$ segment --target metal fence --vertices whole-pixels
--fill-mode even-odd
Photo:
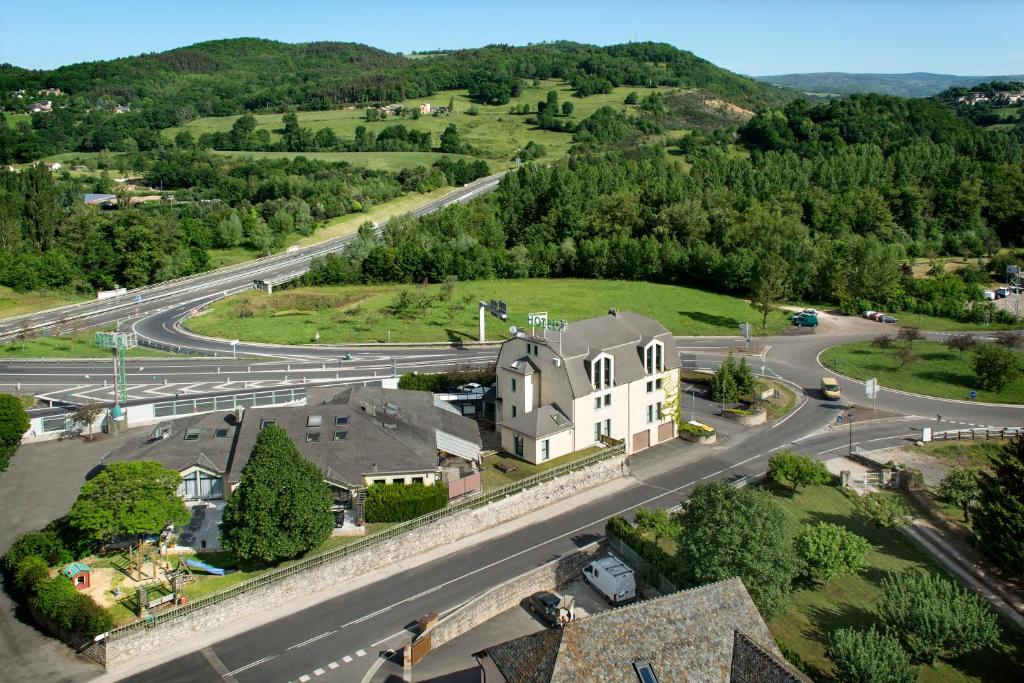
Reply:
[[[981,440],[999,440],[1013,438],[1021,432],[1020,428],[982,429],[972,429],[966,430],[961,430],[938,432],[932,435],[932,441],[942,441]]]
[[[139,630],[177,618],[263,586],[274,583],[306,570],[361,551],[394,537],[465,511],[485,506],[538,485],[624,454],[624,443],[620,441],[608,445],[609,440],[601,439],[606,442],[606,447],[591,454],[482,494],[461,500],[442,509],[396,525],[325,553],[305,558],[287,566],[276,569],[226,589],[178,606],[140,621],[111,630],[106,636],[108,640],[116,640]]]
[[[677,592],[678,588],[659,573],[645,571],[648,563],[622,539],[612,535],[607,535],[607,543],[625,562],[636,570],[638,574],[650,582],[652,578],[657,577],[652,583],[658,591],[664,595]],[[654,573],[654,577],[649,575]]]
[[[283,388],[274,390],[253,391],[221,396],[201,396],[193,398],[184,398],[168,401],[157,402],[153,404],[154,417],[173,417],[225,410],[233,410],[238,407],[249,408],[295,403],[307,399],[306,388]]]

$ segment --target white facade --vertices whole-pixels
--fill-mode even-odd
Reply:
[[[569,324],[560,337],[548,331],[547,336],[522,336],[503,343],[497,364],[496,419],[503,450],[537,464],[601,443],[601,436],[623,441],[628,454],[677,437],[673,414],[677,401],[679,359],[670,333],[654,320],[625,312],[605,317]]]

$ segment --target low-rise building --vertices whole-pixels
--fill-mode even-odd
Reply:
[[[809,683],[810,679],[786,661],[740,579],[734,578],[604,612],[490,647],[475,654],[481,670],[481,679],[490,683],[567,683],[581,681],[600,681],[604,683],[718,683]]]
[[[115,105],[113,112],[115,114],[131,113],[131,107],[130,103],[125,105]]]
[[[553,459],[602,442],[602,437],[624,441],[628,454],[677,437],[674,415],[678,399],[679,356],[671,333],[655,320],[631,312],[612,310],[605,316],[566,324],[561,331],[547,331],[547,324],[530,332],[523,331],[503,344],[497,361],[495,406],[496,420],[503,450],[535,463]]]
[[[481,444],[477,425],[428,392],[350,386],[321,403],[304,406],[282,406],[250,409],[233,413],[214,413],[159,425],[141,442],[115,450],[104,457],[100,464],[125,460],[154,460],[182,474],[180,493],[188,503],[224,499],[236,488],[260,431],[271,424],[284,428],[304,458],[316,464],[332,492],[339,521],[346,513],[361,524],[361,493],[372,484],[431,484],[461,480],[467,473],[479,471]]]
[[[38,91],[36,96],[55,96],[59,97],[63,94],[60,88],[46,88]]]
[[[421,103],[419,110],[421,115],[430,115],[433,110],[431,105],[428,101],[427,103]]]

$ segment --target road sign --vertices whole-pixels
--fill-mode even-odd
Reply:
[[[866,397],[870,399],[874,399],[877,395],[879,389],[878,382],[876,378],[870,378],[865,384],[865,391]]]
[[[843,416],[842,414],[838,414],[837,416],[836,414],[836,423],[838,424],[842,424],[843,422]]]
[[[973,390],[971,391],[970,391],[968,395],[970,399],[976,399],[977,397],[977,392]]]
[[[739,328],[744,339],[748,341],[752,338],[752,325],[749,323],[739,323]]]
[[[135,302],[138,303],[142,301],[143,300],[143,296],[140,294],[136,294],[135,297]]]

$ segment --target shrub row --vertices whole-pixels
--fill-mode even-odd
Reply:
[[[645,564],[645,575],[649,575],[652,569],[678,587],[686,586],[686,581],[679,571],[675,559],[659,545],[656,541],[652,540],[622,517],[611,517],[606,524],[606,535],[616,537],[625,543],[643,559]]]
[[[89,596],[78,591],[67,577],[60,575],[44,580],[36,586],[37,590],[32,602],[40,613],[63,630],[85,637],[91,637],[109,630],[113,626],[113,621],[109,613],[99,605]],[[23,566],[31,560],[31,556],[22,561]]]
[[[365,506],[366,522],[403,522],[443,508],[448,504],[448,489],[442,482],[431,486],[420,484],[405,485],[401,484],[374,484],[368,488]]]
[[[487,387],[495,382],[495,370],[491,367],[487,368],[462,369],[449,372],[428,374],[406,373],[399,378],[399,389],[428,391],[436,393],[470,383],[477,383]]]

